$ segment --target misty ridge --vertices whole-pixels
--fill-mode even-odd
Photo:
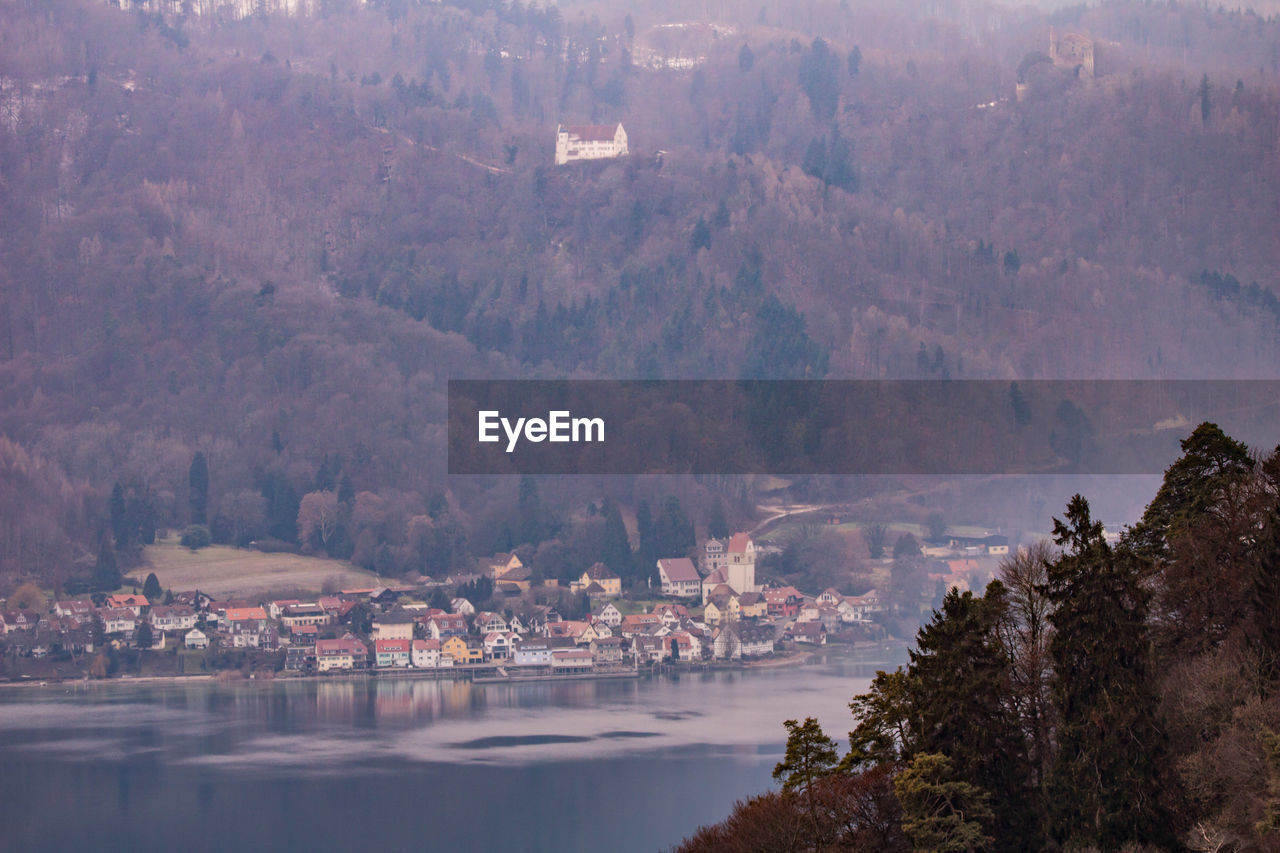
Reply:
[[[81,578],[113,547],[127,564],[149,529],[193,523],[189,476],[196,453],[208,464],[207,522],[216,540],[314,549],[297,522],[304,495],[331,491],[353,517],[342,543],[320,549],[389,574],[444,574],[491,552],[552,540],[565,529],[528,517],[517,484],[449,480],[444,462],[447,378],[850,378],[869,379],[1274,378],[1277,372],[1280,23],[1273,13],[1134,1],[1043,9],[987,3],[747,2],[524,5],[518,2],[53,2],[8,2],[0,10],[0,565],[8,581]],[[751,478],[544,484],[545,513],[568,517],[604,493],[627,508],[677,495],[699,525],[721,501],[734,522],[748,519],[759,496]],[[628,156],[553,166],[558,125],[624,125]],[[120,543],[110,530],[110,499],[117,486],[136,531]]]

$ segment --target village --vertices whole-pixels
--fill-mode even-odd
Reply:
[[[843,595],[832,587],[810,595],[792,586],[761,586],[756,579],[756,561],[762,550],[748,533],[737,533],[724,540],[709,539],[702,548],[701,569],[687,556],[657,560],[660,597],[645,603],[624,597],[621,577],[597,561],[569,584],[569,593],[590,600],[590,610],[578,619],[564,618],[554,606],[523,607],[524,619],[511,607],[481,611],[459,591],[460,581],[486,583],[493,593],[486,601],[528,601],[533,575],[515,554],[498,554],[484,562],[483,575],[453,580],[448,608],[441,607],[444,588],[409,585],[340,590],[306,599],[218,600],[197,590],[166,592],[160,597],[125,591],[93,599],[54,600],[44,612],[29,608],[0,610],[0,632],[6,659],[34,664],[56,657],[73,664],[36,677],[107,677],[128,670],[117,663],[122,651],[132,653],[140,669],[145,653],[168,653],[177,663],[172,675],[212,674],[234,669],[278,677],[363,672],[466,674],[478,679],[626,673],[659,666],[756,661],[833,642],[855,643],[887,639],[876,618],[888,605],[874,588],[860,595]],[[1007,538],[991,536],[982,538],[953,537],[933,554],[1008,554]],[[979,573],[979,563],[967,557],[936,564],[948,571],[929,575],[930,584],[966,589]]]

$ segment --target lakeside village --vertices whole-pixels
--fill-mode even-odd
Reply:
[[[447,610],[419,599],[442,600],[423,587],[403,586],[345,590],[307,600],[216,600],[198,591],[169,591],[161,604],[133,592],[108,595],[96,606],[92,600],[57,600],[44,613],[29,609],[0,611],[1,680],[55,679],[114,676],[242,674],[259,677],[389,671],[468,675],[474,678],[515,678],[634,672],[660,665],[699,665],[713,661],[751,661],[835,642],[853,643],[885,639],[876,619],[887,607],[877,590],[851,597],[830,589],[809,596],[792,586],[761,587],[756,582],[756,561],[762,550],[746,532],[704,544],[701,570],[687,557],[657,560],[662,600],[643,605],[622,598],[621,579],[602,563],[596,563],[570,584],[570,593],[588,595],[592,607],[583,619],[565,619],[551,606],[524,606],[525,620],[508,607],[502,612],[478,611],[467,597],[453,597]],[[978,539],[953,538],[945,555],[963,558],[935,562],[929,583],[966,589],[984,575],[977,556],[1008,554],[1007,538],[990,536]],[[488,560],[483,580],[492,586],[494,600],[528,601],[532,574],[515,554],[499,554]]]

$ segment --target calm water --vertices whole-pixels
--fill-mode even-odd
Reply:
[[[344,850],[656,851],[669,848],[702,824],[722,819],[736,800],[767,789],[784,744],[783,719],[816,715],[830,735],[843,743],[851,724],[846,702],[885,664],[846,663],[626,680],[490,685],[406,678],[203,685],[108,685],[0,690],[0,848],[7,850]]]

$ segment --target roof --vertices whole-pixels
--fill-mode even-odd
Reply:
[[[730,538],[727,550],[731,553],[745,553],[751,541],[749,533],[743,532],[734,534]]]
[[[228,621],[257,620],[268,620],[268,615],[262,607],[247,607],[243,608],[228,608],[226,614]]]
[[[411,648],[414,650],[439,650],[441,646],[440,640],[430,639],[424,639],[422,640],[415,640],[411,641]]]
[[[113,607],[132,607],[139,606],[144,607],[149,606],[149,601],[145,596],[132,594],[113,594],[106,599],[106,606]]]
[[[697,581],[701,579],[692,561],[686,557],[679,558],[664,558],[657,561],[659,569],[666,575],[669,582],[682,582]]]
[[[316,651],[317,655],[329,654],[334,655],[348,654],[355,655],[362,655],[366,653],[366,648],[363,643],[353,638],[347,638],[324,640],[316,640]]]
[[[615,137],[619,123],[609,125],[579,125],[561,126],[561,132],[566,132],[571,136],[583,141],[612,141]]]
[[[380,639],[374,641],[375,645],[375,649],[377,653],[394,653],[409,652],[411,641],[403,639]]]
[[[619,579],[618,575],[602,562],[597,562],[585,571],[584,575],[594,581],[605,580],[614,580]]]

